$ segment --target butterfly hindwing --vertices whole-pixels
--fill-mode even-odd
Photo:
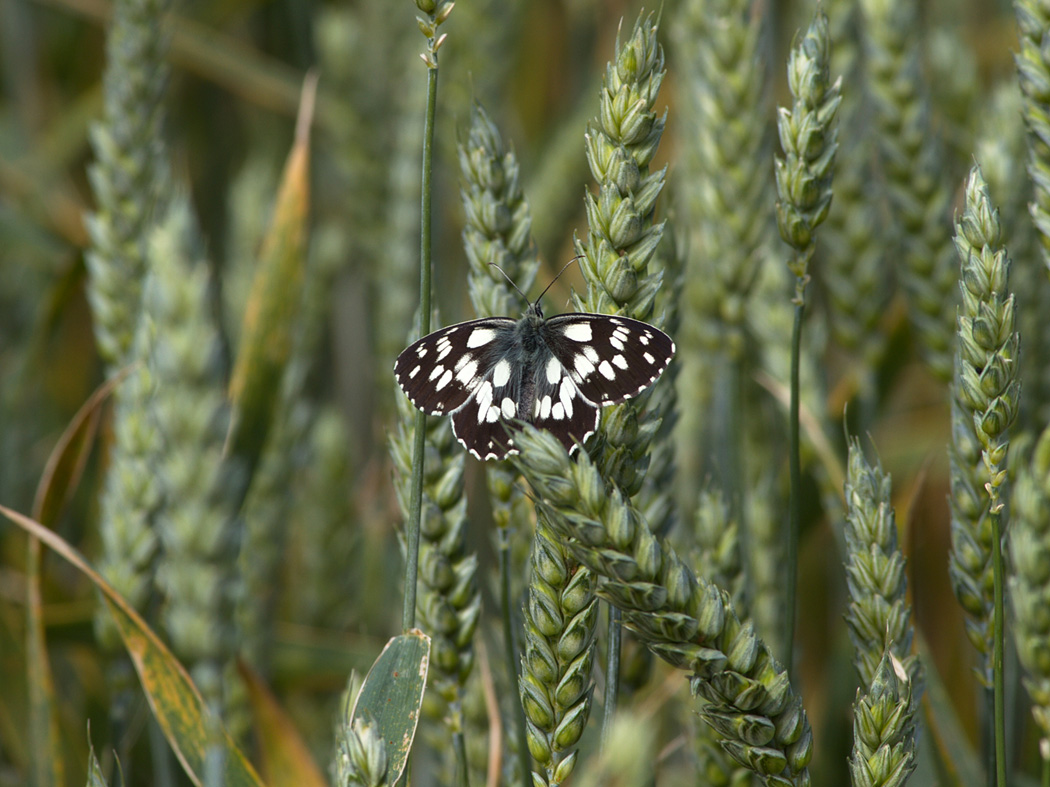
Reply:
[[[564,314],[548,319],[544,325],[544,336],[547,346],[569,374],[581,396],[599,406],[616,404],[638,395],[659,378],[675,353],[675,343],[663,332],[646,323],[620,316],[588,314]]]
[[[477,389],[473,397],[452,415],[452,425],[454,433],[461,444],[480,460],[498,459],[503,458],[513,450],[513,440],[506,427],[507,418],[515,418],[515,412],[506,403],[513,400],[506,396],[494,402],[493,397],[494,392],[492,383],[490,379],[482,382]]]
[[[525,418],[524,402],[528,399],[528,386],[523,383],[528,363],[516,341],[512,340],[503,345],[493,363],[488,365],[483,378],[473,390],[473,394],[452,416],[453,431],[458,439],[475,457],[483,460],[503,458],[513,451],[513,440],[506,427],[508,422]]]
[[[534,392],[527,403],[531,409],[524,417],[536,426],[550,431],[571,452],[597,429],[600,408],[581,393],[570,372],[548,347],[541,355],[534,367],[532,376]]]
[[[414,406],[431,415],[447,415],[462,407],[507,351],[515,321],[507,318],[487,318],[452,325],[429,334],[410,345],[397,358],[394,369],[397,381]]]

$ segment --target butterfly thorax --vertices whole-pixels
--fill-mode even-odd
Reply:
[[[541,308],[538,302],[530,305],[516,327],[516,333],[522,349],[528,354],[534,353],[544,347],[545,343],[541,337],[541,330],[544,320]]]

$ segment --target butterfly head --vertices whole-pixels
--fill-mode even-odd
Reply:
[[[531,324],[537,325],[543,322],[544,318],[540,299],[538,299],[534,302],[530,303],[525,312],[524,318]]]

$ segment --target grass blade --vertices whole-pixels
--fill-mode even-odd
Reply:
[[[386,784],[396,783],[405,769],[415,735],[428,674],[430,653],[430,637],[416,629],[391,639],[373,664],[361,688],[351,715],[351,726],[360,721],[374,727],[385,748],[387,768]]]
[[[113,615],[153,712],[187,775],[195,785],[200,785],[207,746],[215,744],[205,734],[213,725],[206,719],[207,713],[202,698],[185,670],[160,639],[139,615],[86,560],[76,549],[58,535],[40,523],[4,506],[0,506],[0,514],[44,543],[88,577],[102,593]],[[263,782],[247,759],[225,732],[221,737],[225,750],[225,783],[234,787],[261,787]]]
[[[302,737],[259,674],[243,662],[238,662],[238,670],[245,683],[252,706],[262,759],[262,769],[271,785],[296,785],[300,787],[325,787],[327,782],[312,757]]]

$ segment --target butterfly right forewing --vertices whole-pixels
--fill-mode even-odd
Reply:
[[[559,315],[548,320],[545,325],[546,344],[574,381],[581,396],[599,406],[616,404],[638,395],[657,380],[675,354],[675,344],[666,334],[649,324],[622,316],[578,313]]]

